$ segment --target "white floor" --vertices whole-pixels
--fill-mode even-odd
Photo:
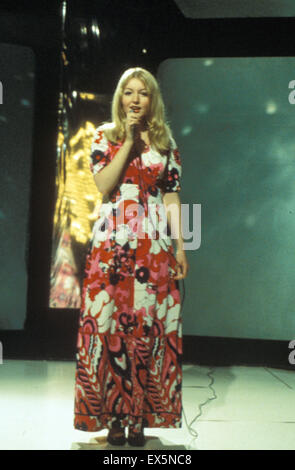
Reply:
[[[192,365],[183,365],[183,427],[179,429],[164,429],[156,428],[144,429],[147,440],[145,448],[154,450],[165,449],[228,450],[280,450],[295,450],[295,373],[291,371],[259,367],[216,367],[208,377],[211,368]],[[107,429],[97,433],[87,433],[73,429],[73,410],[75,362],[27,361],[18,361],[8,360],[0,364],[0,423],[0,450],[43,450],[116,449],[106,443]],[[200,406],[207,401],[207,405],[201,406],[202,415],[195,419],[200,412]],[[121,449],[131,449],[127,444]]]

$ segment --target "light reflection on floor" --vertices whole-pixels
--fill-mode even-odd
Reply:
[[[199,405],[213,396],[213,391],[208,387],[210,383],[209,368],[186,364],[183,368],[183,425],[181,429],[166,429],[156,428],[144,429],[147,442],[143,450],[161,450],[193,449],[204,450],[276,449],[295,450],[295,375],[293,371],[258,367],[246,367],[238,366],[214,368],[213,374],[214,380],[213,387],[217,397],[202,408],[202,415],[193,423],[194,418],[199,414]],[[74,376],[75,362],[39,361],[22,361],[6,360],[0,366],[0,411],[1,417],[0,450],[42,450],[117,449],[106,442],[107,429],[96,433],[88,433],[73,429]],[[126,443],[124,447],[119,445],[118,449],[133,449]],[[191,422],[192,433],[187,429]]]

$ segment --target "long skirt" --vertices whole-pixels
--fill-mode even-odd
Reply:
[[[181,298],[178,280],[172,279],[176,272],[176,261],[171,246],[166,250],[154,245],[158,240],[139,240],[135,250],[129,242],[122,246],[115,241],[106,240],[91,248],[87,255],[78,330],[76,364],[74,418],[74,428],[90,432],[112,427],[114,422],[124,427],[132,426],[139,430],[142,426],[146,427],[181,428],[182,410],[182,335]]]

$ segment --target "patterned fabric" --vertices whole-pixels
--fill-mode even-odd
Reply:
[[[163,192],[180,192],[181,160],[175,141],[171,136],[171,150],[165,155],[160,154],[151,146],[147,146],[140,155],[132,155],[120,181],[103,203],[93,228],[91,244],[87,254],[78,332],[75,392],[74,427],[86,431],[96,431],[106,428],[110,429],[115,421],[122,426],[134,426],[136,431],[143,427],[181,428],[182,402],[182,334],[181,299],[178,281],[172,278],[176,273],[176,263],[163,200]],[[96,130],[90,156],[90,168],[94,176],[113,159],[124,142],[114,143],[108,141],[104,132],[104,126],[100,126]]]
[[[55,258],[51,273],[50,298],[50,308],[80,308],[81,303],[79,282],[77,276],[77,268],[74,259],[71,244],[71,233],[66,229],[64,229],[61,235],[60,241],[57,249]]]

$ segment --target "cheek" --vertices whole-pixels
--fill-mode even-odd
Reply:
[[[146,110],[148,110],[150,106],[150,100],[146,100],[144,103],[144,106]]]
[[[121,102],[123,110],[124,109],[125,110],[127,106],[128,102],[127,104],[126,99],[123,98]]]

